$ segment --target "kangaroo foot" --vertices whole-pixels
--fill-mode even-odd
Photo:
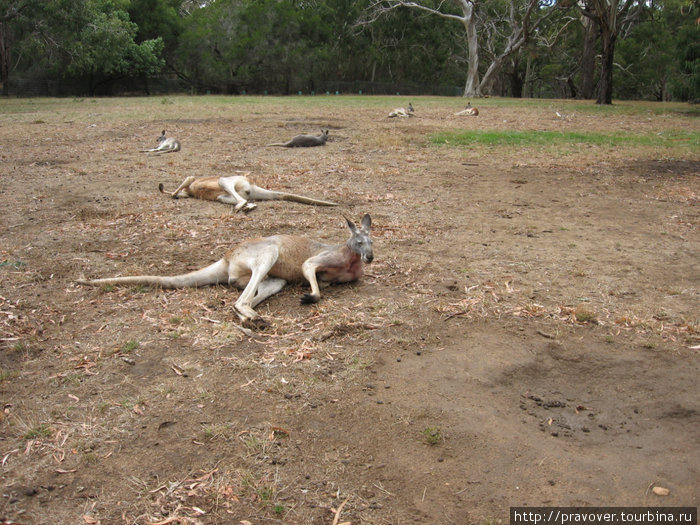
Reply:
[[[312,294],[306,293],[301,297],[300,302],[302,304],[314,304],[318,302],[320,298]]]

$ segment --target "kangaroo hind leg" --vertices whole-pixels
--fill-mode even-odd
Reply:
[[[245,211],[249,211],[255,208],[255,205],[249,204],[247,200],[237,192],[236,182],[240,181],[241,177],[234,176],[232,177],[220,177],[218,180],[219,187],[229,195],[219,197],[219,201],[229,204],[235,204],[235,210],[238,211],[242,209]],[[231,201],[235,199],[235,203]]]
[[[252,306],[255,307],[266,299],[282,290],[286,283],[285,279],[268,277],[259,284],[257,292],[252,302]]]
[[[171,194],[172,198],[177,199],[180,192],[187,189],[195,180],[195,176],[188,176],[175,191]]]
[[[241,286],[245,281],[246,275],[250,276],[240,296],[234,305],[237,314],[243,322],[257,328],[261,328],[268,325],[253,308],[263,300],[281,289],[284,285],[284,281],[280,279],[272,279],[270,283],[262,284],[266,279],[268,273],[275,263],[279,255],[279,248],[275,245],[254,244],[246,247],[234,257],[230,264],[229,275],[229,283]]]

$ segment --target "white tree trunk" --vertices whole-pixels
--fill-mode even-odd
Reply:
[[[466,2],[462,2],[463,6],[464,17],[462,20],[466,33],[468,48],[468,66],[466,83],[464,93],[464,97],[477,97],[481,96],[478,67],[479,69],[478,37],[477,36],[475,18],[473,15],[473,4]]]

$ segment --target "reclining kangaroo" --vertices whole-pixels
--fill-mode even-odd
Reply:
[[[407,108],[396,108],[389,113],[388,118],[392,118],[396,117],[407,118],[414,116],[414,109],[410,101]]]
[[[292,201],[310,205],[327,206],[337,206],[336,203],[325,201],[288,193],[268,190],[260,187],[251,182],[246,176],[239,176],[219,177],[213,176],[197,178],[189,175],[173,193],[165,191],[163,183],[159,184],[159,190],[163,193],[169,194],[174,199],[179,198],[179,193],[184,192],[182,195],[206,200],[217,201],[227,204],[234,204],[236,211],[249,211],[254,209],[258,206],[248,201],[257,200],[281,200]]]
[[[476,108],[471,106],[470,102],[469,101],[464,109],[454,114],[459,116],[463,115],[472,116],[478,116],[480,111]]]
[[[164,129],[161,136],[157,140],[157,147],[151,149],[145,150],[140,151],[149,153],[152,152],[158,154],[168,153],[180,151],[180,142],[173,138],[166,138],[166,132]]]
[[[296,147],[305,147],[324,146],[328,139],[329,130],[322,131],[322,132],[319,136],[312,135],[298,135],[294,137],[289,141],[284,143],[272,143],[267,146]]]
[[[177,276],[143,276],[120,277],[90,280],[77,280],[79,284],[96,286],[123,284],[152,285],[167,288],[196,287],[215,284],[228,284],[244,289],[234,306],[235,311],[244,324],[256,327],[264,327],[267,323],[253,309],[262,301],[280,291],[287,282],[309,282],[312,291],[301,297],[301,304],[317,303],[321,297],[319,283],[343,283],[355,281],[363,275],[363,263],[371,263],[373,259],[372,241],[370,237],[371,219],[369,214],[365,214],[358,229],[352,221],[345,219],[351,232],[349,240],[345,244],[330,245],[296,235],[279,235],[243,241],[218,261],[202,269]]]

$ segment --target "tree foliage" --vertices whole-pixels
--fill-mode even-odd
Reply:
[[[613,97],[696,100],[700,97],[700,2],[694,0],[413,0],[0,0],[0,77],[5,95],[12,76],[81,79],[90,94],[101,84],[120,78],[145,78],[156,74],[176,76],[184,88],[198,92],[240,93],[245,92],[296,93],[340,88],[350,82],[363,86],[425,86],[462,86],[465,95],[598,97],[598,102],[609,103]]]

